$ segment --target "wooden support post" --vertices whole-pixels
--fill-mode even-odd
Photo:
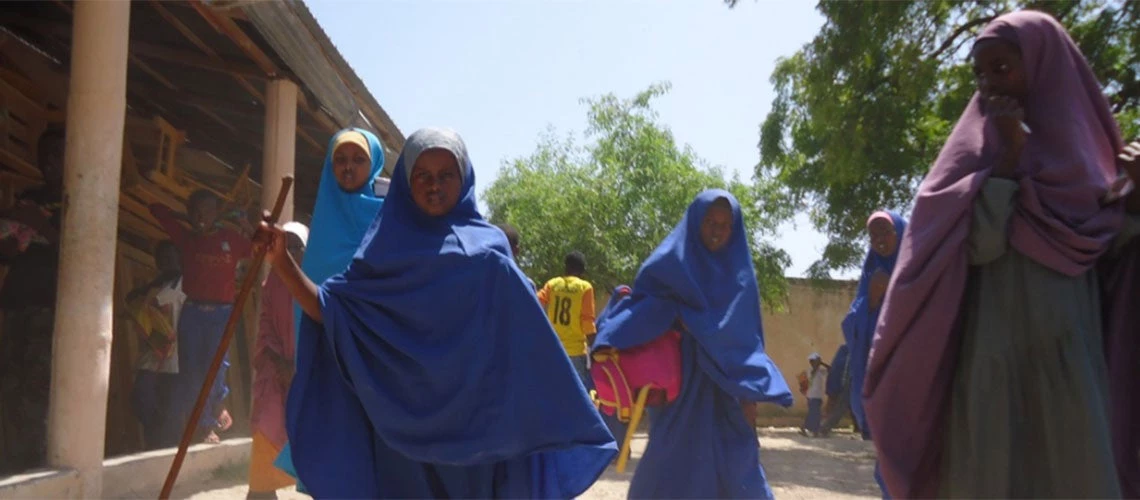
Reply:
[[[130,2],[81,0],[74,2],[74,24],[67,120],[64,183],[64,199],[52,366],[52,381],[48,425],[48,461],[51,466],[77,470],[81,482],[75,498],[97,498],[101,496],[107,399],[110,370],[119,191],[126,97]]]
[[[296,151],[298,86],[290,80],[277,79],[268,83],[265,102],[265,119],[263,156],[261,180],[261,208],[266,211],[273,206],[274,195],[279,191],[283,177],[294,177]],[[294,216],[294,195],[290,193],[281,215],[281,221],[292,221]]]

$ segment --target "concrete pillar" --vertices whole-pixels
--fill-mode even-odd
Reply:
[[[52,381],[48,426],[48,462],[51,467],[76,469],[81,479],[77,498],[101,497],[107,399],[111,357],[114,282],[121,161],[125,117],[130,3],[125,1],[78,0],[74,4],[71,68],[67,112],[63,210],[53,352]]]
[[[263,210],[271,210],[276,200],[282,178],[287,175],[292,176],[295,170],[296,130],[298,104],[298,86],[290,80],[278,79],[267,83],[265,126],[261,183],[262,187],[261,206]],[[294,215],[294,195],[291,191],[280,218],[282,222],[292,220]]]

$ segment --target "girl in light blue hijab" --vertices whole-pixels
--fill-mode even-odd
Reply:
[[[315,283],[319,284],[344,271],[352,260],[367,230],[382,207],[388,181],[379,177],[384,165],[384,155],[381,143],[373,133],[359,128],[345,128],[331,138],[325,159],[312,220],[310,237],[301,267],[306,276]],[[289,447],[287,442],[274,465],[296,478]],[[299,332],[301,308],[295,308],[295,332]]]

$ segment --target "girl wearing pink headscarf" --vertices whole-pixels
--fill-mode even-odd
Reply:
[[[1047,14],[1025,11],[999,17],[981,32],[972,53],[978,88],[919,190],[876,331],[864,392],[868,417],[887,488],[892,497],[1042,498],[1047,497],[1120,497],[1109,423],[1109,384],[1102,335],[1099,281],[1093,267],[1128,223],[1122,204],[1111,196],[1120,172],[1116,156],[1125,148],[1099,83],[1065,29]]]

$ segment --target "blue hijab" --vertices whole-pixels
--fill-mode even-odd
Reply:
[[[385,159],[381,143],[375,135],[363,129],[349,128],[339,132],[331,138],[325,160],[314,210],[308,247],[301,266],[306,276],[316,284],[320,284],[329,278],[344,271],[348,266],[360,245],[363,237],[383,205],[384,199],[375,195],[373,182],[383,169]],[[338,138],[343,134],[352,132],[362,134],[368,142],[372,162],[368,181],[355,192],[346,192],[338,185],[333,168],[334,147]]]
[[[865,439],[870,438],[862,396],[866,370],[871,344],[878,318],[880,309],[871,309],[869,298],[869,287],[872,275],[881,270],[889,275],[893,272],[898,256],[899,250],[898,245],[891,255],[883,256],[872,249],[868,249],[857,290],[857,294],[851,305],[849,312],[842,323],[843,334],[849,349],[848,371],[851,378],[850,399],[851,408]],[[895,211],[882,212],[890,217],[900,243],[908,222]],[[876,213],[868,223],[875,218]]]
[[[505,235],[479,215],[474,192],[474,172],[461,139],[452,131],[425,128],[409,137],[394,171],[390,193],[346,271],[326,281],[319,291],[324,325],[303,318],[296,371],[287,405],[287,429],[299,478],[317,498],[476,496],[575,497],[590,487],[616,454],[616,445],[591,402],[526,279],[513,262]],[[457,158],[462,177],[461,200],[446,216],[429,217],[415,205],[410,190],[409,172],[419,155],[429,149],[446,149]]]
[[[384,203],[384,198],[375,195],[373,183],[382,171],[385,159],[382,145],[378,138],[369,131],[357,128],[348,128],[340,131],[330,139],[324,164],[312,220],[308,247],[301,263],[301,269],[310,280],[319,285],[332,276],[344,271],[354,256],[366,232]],[[367,182],[356,191],[350,193],[343,190],[338,183],[333,170],[334,149],[338,139],[344,134],[354,132],[363,135],[370,148],[371,168]],[[295,336],[299,334],[302,313],[299,306],[294,308]]]
[[[600,321],[594,349],[606,346],[625,349],[650,342],[669,329],[679,319],[686,332],[696,339],[700,348],[699,366],[726,392],[739,399],[791,406],[793,398],[785,380],[765,350],[758,286],[739,203],[728,191],[715,189],[701,192],[690,205],[681,221],[642,265],[634,281],[632,296],[609,309]],[[727,245],[715,253],[708,250],[700,240],[700,226],[709,207],[720,197],[729,201],[734,219],[732,237]]]
[[[310,280],[319,285],[332,276],[341,273],[347,268],[360,244],[366,231],[384,203],[384,199],[375,195],[373,183],[382,171],[385,160],[382,144],[374,134],[366,130],[357,128],[347,128],[338,132],[330,139],[323,167],[312,220],[309,226],[311,230],[301,269]],[[371,162],[371,167],[367,182],[354,192],[345,192],[338,183],[333,168],[334,149],[339,138],[345,133],[360,133],[368,143]],[[295,470],[290,460],[291,448],[287,442],[275,462],[275,466],[294,476]],[[294,306],[295,343],[299,341],[302,312],[299,306]],[[302,484],[297,487],[302,492],[307,491]]]

